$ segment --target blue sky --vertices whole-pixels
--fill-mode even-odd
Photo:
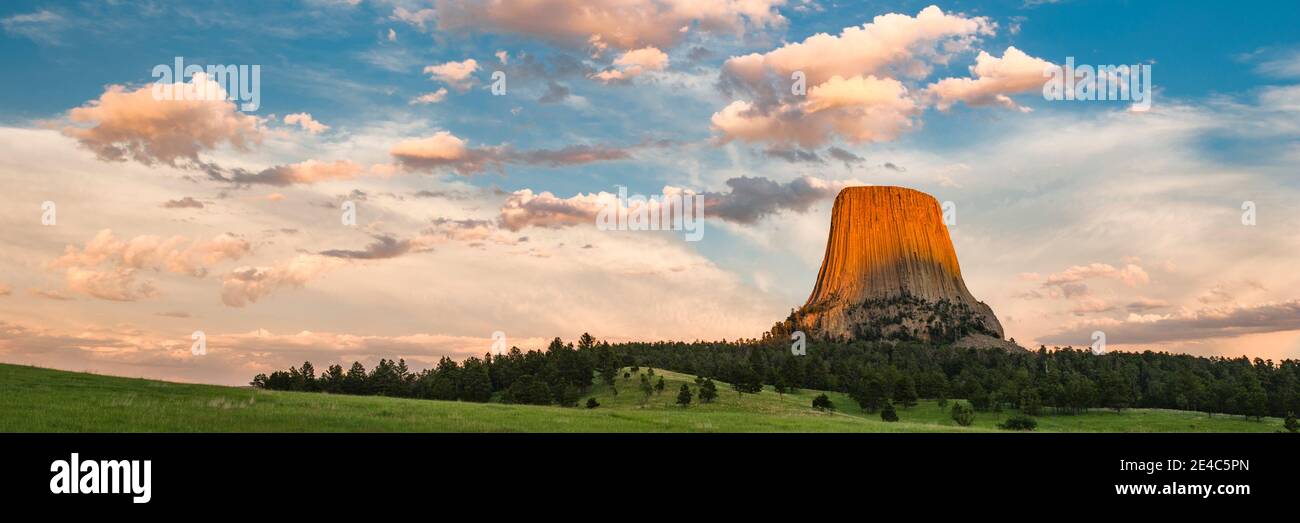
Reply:
[[[1112,345],[1202,353],[1300,357],[1300,305],[1294,295],[1300,136],[1300,7],[1278,2],[1238,2],[1230,12],[1186,2],[1062,1],[1051,2],[606,1],[536,0],[548,15],[528,14],[528,2],[311,0],[296,2],[6,2],[0,6],[0,56],[10,81],[0,84],[6,236],[14,243],[0,263],[0,321],[8,337],[42,349],[0,353],[9,360],[134,372],[153,367],[161,377],[238,383],[247,369],[282,367],[320,343],[348,347],[315,359],[379,359],[399,350],[414,361],[478,353],[496,329],[526,342],[588,332],[611,339],[686,339],[755,336],[804,301],[815,279],[834,191],[847,185],[886,184],[917,188],[958,205],[960,220],[950,228],[967,282],[1023,344],[1086,345],[1092,328],[1113,329]],[[683,188],[721,201],[701,243],[664,233],[620,235],[593,230],[585,214],[619,185],[642,195]],[[153,68],[180,55],[189,64],[261,65],[261,108],[242,113],[219,104],[155,105],[144,97]],[[1041,64],[1061,64],[1068,56],[1079,64],[1150,64],[1155,92],[1151,111],[1134,112],[1127,101],[1046,101],[1034,81]],[[196,267],[140,262],[112,249],[139,240],[160,249],[186,245]],[[199,367],[181,351],[192,330],[210,332],[226,350]],[[29,227],[31,210],[46,200],[61,204],[58,228]],[[781,94],[790,69],[809,71],[812,101]],[[341,201],[358,203],[362,223],[351,229],[333,225]],[[399,250],[344,259],[322,253],[357,251],[386,240]],[[425,70],[471,61],[476,67],[458,79]],[[1257,204],[1259,224],[1241,225],[1241,204]],[[506,73],[506,95],[491,94],[492,72]],[[302,114],[319,129],[284,120]]]

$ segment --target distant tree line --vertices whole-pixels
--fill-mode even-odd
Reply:
[[[781,390],[801,388],[845,392],[870,413],[892,404],[908,408],[920,398],[966,398],[977,412],[1017,408],[1030,415],[1078,413],[1088,409],[1164,408],[1240,415],[1257,418],[1300,412],[1300,362],[1241,358],[1203,357],[1159,352],[1113,352],[1098,356],[1087,350],[1041,347],[1036,351],[960,348],[914,342],[842,342],[808,341],[806,355],[792,356],[788,343],[771,339],[734,342],[669,342],[616,344],[612,347],[624,361],[712,378],[748,389],[766,384]]]
[[[621,363],[608,343],[598,343],[588,334],[583,334],[576,347],[555,338],[545,351],[537,350],[522,351],[516,347],[501,355],[486,354],[483,358],[470,357],[459,363],[444,356],[434,368],[412,371],[403,359],[393,360],[383,359],[370,371],[357,361],[345,370],[341,365],[332,365],[318,376],[311,362],[304,362],[301,367],[257,375],[250,384],[263,389],[464,401],[487,402],[499,393],[501,401],[521,404],[577,406],[582,394],[589,390],[597,376],[613,387]]]
[[[756,393],[769,384],[779,393],[810,389],[845,392],[867,412],[915,405],[919,397],[936,399],[965,398],[976,411],[998,411],[1012,407],[1034,417],[1045,413],[1072,414],[1089,409],[1164,408],[1258,417],[1283,417],[1300,410],[1300,361],[1209,357],[1151,352],[1112,352],[1101,356],[1071,347],[1030,351],[959,348],[915,342],[808,342],[806,355],[792,356],[788,344],[771,339],[728,342],[670,342],[609,344],[584,334],[575,346],[556,337],[545,351],[511,348],[506,354],[467,358],[459,363],[445,357],[433,368],[412,372],[404,361],[383,359],[369,371],[359,362],[346,369],[334,364],[318,375],[309,361],[300,367],[256,376],[251,385],[267,389],[485,402],[495,398],[508,403],[575,406],[598,379],[618,394],[620,368],[646,366],[697,375],[698,401],[708,403],[718,396],[712,380],[728,383],[738,394]],[[663,391],[662,381],[652,384],[648,374],[640,386],[645,398]],[[681,405],[690,405],[680,392]]]

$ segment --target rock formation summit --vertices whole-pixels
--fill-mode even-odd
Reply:
[[[806,304],[776,329],[789,331],[803,330],[812,338],[838,340],[915,340],[950,344],[979,337],[993,343],[1003,338],[1003,329],[989,306],[975,299],[967,289],[937,200],[928,194],[903,187],[870,186],[844,188],[835,200],[824,258],[815,286]]]

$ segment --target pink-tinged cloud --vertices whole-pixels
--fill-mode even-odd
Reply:
[[[603,206],[619,207],[617,195],[605,192],[588,194],[580,194],[567,198],[560,198],[549,192],[534,193],[531,189],[523,189],[511,193],[501,208],[499,222],[503,228],[513,231],[517,231],[527,227],[557,228],[579,225],[594,225],[596,216]]]
[[[954,54],[967,50],[977,37],[992,34],[994,26],[987,18],[947,14],[934,5],[919,12],[915,17],[894,13],[877,16],[870,22],[863,25],[844,28],[838,36],[820,33],[762,54],[755,53],[731,58],[724,63],[724,78],[740,87],[758,91],[774,88],[773,81],[781,81],[787,93],[792,73],[799,71],[805,74],[809,87],[828,81],[833,75],[847,78],[867,75],[920,77],[928,73],[934,63],[945,63]]]
[[[488,241],[499,244],[510,245],[518,244],[519,240],[503,232],[496,221],[483,219],[464,219],[456,220],[444,218],[439,218],[433,221],[432,226],[421,232],[421,236],[412,241],[413,245],[427,247],[437,243],[449,241],[476,244]]]
[[[662,71],[667,67],[669,60],[668,54],[654,47],[647,47],[626,52],[614,61],[611,68],[591,75],[591,77],[604,83],[619,83],[626,82],[648,71]]]
[[[1089,279],[1097,278],[1118,280],[1131,287],[1149,283],[1150,279],[1148,274],[1142,267],[1135,264],[1128,264],[1120,268],[1104,263],[1092,263],[1088,265],[1072,266],[1058,273],[1048,275],[1042,285],[1047,286],[1061,286],[1067,284],[1079,282]]]
[[[227,260],[236,260],[251,253],[251,248],[247,241],[227,234],[220,235],[210,240],[190,240],[181,236],[166,238],[144,234],[127,240],[118,239],[111,230],[103,229],[83,247],[67,246],[63,255],[49,264],[51,268],[62,269],[68,290],[101,299],[115,301],[134,301],[157,296],[158,292],[151,282],[136,281],[137,270],[163,271],[195,277],[204,277],[213,266]]]
[[[439,88],[437,91],[423,94],[414,98],[409,103],[413,105],[420,104],[433,104],[440,103],[445,100],[448,93],[447,88]]]
[[[945,78],[927,87],[927,94],[934,98],[936,106],[942,111],[946,111],[958,102],[971,106],[996,105],[1011,109],[1026,110],[1015,103],[1009,96],[1015,94],[1041,91],[1045,81],[1044,71],[1053,64],[1044,60],[1030,56],[1013,46],[1007,48],[1000,59],[982,50],[977,57],[976,64],[970,68],[972,78]]]
[[[82,247],[66,246],[63,255],[50,264],[56,268],[92,268],[103,265],[160,271],[202,278],[215,265],[223,261],[239,259],[251,253],[251,246],[247,241],[229,234],[221,234],[209,240],[191,240],[182,236],[163,237],[152,235],[142,235],[126,240],[120,239],[109,229],[102,229]]]
[[[65,280],[68,290],[105,300],[130,302],[157,296],[158,292],[151,282],[137,282],[135,278],[137,270],[125,267],[116,267],[105,269],[85,269],[77,267],[71,267],[65,270]]]
[[[1103,299],[1091,296],[1084,296],[1075,301],[1075,304],[1071,310],[1072,313],[1079,316],[1111,311],[1115,308]]]
[[[846,79],[836,76],[824,83],[813,87],[803,100],[784,103],[765,109],[747,101],[735,101],[712,116],[711,123],[721,142],[736,140],[785,147],[798,146],[806,148],[815,148],[831,141],[837,137],[851,143],[892,141],[915,126],[914,119],[921,110],[901,82],[893,79],[879,79],[873,76]]]
[[[256,173],[237,171],[225,179],[237,184],[261,184],[279,186],[348,180],[369,174],[374,175],[383,175],[387,172],[383,166],[372,167],[369,171],[364,167],[350,160],[338,160],[331,162],[323,162],[315,160],[308,160],[298,163],[272,167]]]
[[[481,357],[492,349],[491,338],[421,333],[389,336],[336,332],[274,332],[264,329],[241,332],[206,332],[207,352],[200,357],[192,353],[190,331],[170,333],[148,331],[127,325],[108,327],[85,326],[73,329],[59,329],[0,320],[0,361],[64,369],[178,381],[244,385],[256,374],[297,366],[308,360],[322,370],[333,363],[346,367],[355,360],[371,368],[381,358],[403,358],[415,369],[432,368],[443,357],[461,360],[470,356]],[[509,337],[508,344],[526,349],[543,349],[549,340],[535,337]]]
[[[257,118],[239,112],[235,103],[227,100],[224,89],[205,75],[196,73],[189,84],[182,83],[147,86],[132,90],[120,85],[112,85],[97,99],[69,111],[67,117],[73,124],[62,129],[63,134],[75,139],[102,160],[111,161],[134,160],[147,165],[160,163],[172,166],[200,163],[199,154],[226,145],[242,150],[261,142],[262,134]],[[173,97],[162,96],[168,88]]]
[[[478,62],[472,58],[458,62],[454,61],[436,65],[429,65],[424,68],[423,72],[430,75],[431,79],[442,82],[459,91],[463,92],[471,88],[475,80],[473,74],[478,68]]]
[[[481,154],[467,147],[466,142],[446,131],[439,131],[428,137],[403,141],[393,146],[389,152],[398,163],[410,169],[429,169],[449,167],[461,174],[472,174],[484,170],[484,162]]]
[[[339,267],[345,262],[338,258],[316,255],[301,254],[288,262],[277,266],[264,267],[244,266],[235,269],[223,277],[221,297],[224,304],[231,307],[241,307],[254,303],[275,291],[284,288],[300,288],[310,281],[314,280]]]
[[[979,37],[992,34],[994,25],[985,18],[948,14],[933,6],[921,10],[915,17],[899,14],[880,15],[861,27],[847,27],[837,36],[821,33],[763,54],[756,53],[729,58],[723,66],[720,83],[724,93],[737,98],[711,117],[712,128],[722,143],[734,140],[765,143],[780,147],[815,148],[838,138],[853,143],[892,141],[915,127],[922,105],[898,78],[921,78],[937,64],[946,64],[954,54],[966,51]],[[803,91],[795,87],[802,81]]]
[[[283,118],[283,122],[288,125],[296,125],[311,134],[318,134],[322,133],[331,127],[315,120],[310,113],[296,113],[287,115]]]
[[[750,30],[780,26],[785,20],[776,9],[786,0],[545,0],[438,0],[436,9],[439,28],[445,30],[473,30],[527,35],[574,46],[593,46],[598,51],[607,47],[628,50],[649,46],[665,49],[679,42],[693,26],[704,32],[739,36]]]

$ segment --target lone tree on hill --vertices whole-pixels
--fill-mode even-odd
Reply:
[[[834,410],[834,406],[833,404],[826,394],[820,394],[811,402],[814,409],[825,411]]]
[[[643,394],[642,405],[654,394],[654,388],[648,376],[643,373],[640,377],[640,389]]]
[[[683,382],[677,396],[676,403],[684,407],[688,407],[691,402],[693,395],[688,385]]]
[[[665,389],[666,385],[663,376],[660,376],[655,385],[656,394],[662,393]]]
[[[700,386],[699,398],[702,403],[711,403],[717,396],[717,390],[715,385],[710,378],[705,378]]]
[[[955,422],[962,426],[970,426],[974,420],[974,413],[972,408],[964,402],[960,401],[954,401],[951,411],[951,416]]]
[[[1037,423],[1035,419],[1023,414],[1017,414],[1012,416],[999,425],[999,428],[1006,430],[1031,431],[1036,429]]]
[[[881,420],[888,422],[897,422],[899,419],[895,408],[891,402],[886,402],[882,408],[881,413]]]

